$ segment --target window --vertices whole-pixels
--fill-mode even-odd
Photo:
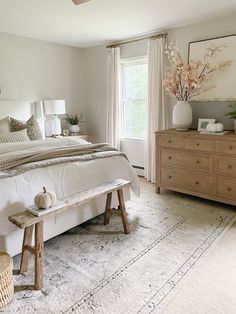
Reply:
[[[122,88],[121,93],[121,137],[138,138],[144,139],[146,135],[147,127],[147,92],[148,70],[147,59],[138,59],[134,60],[124,61],[121,64],[121,83]]]

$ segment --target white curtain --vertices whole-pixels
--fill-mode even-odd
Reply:
[[[119,149],[120,145],[120,137],[119,135],[120,125],[119,113],[120,97],[120,49],[118,46],[117,48],[108,48],[107,63],[107,71],[108,69],[107,78],[107,118],[106,137],[106,141]]]
[[[155,182],[156,180],[156,159],[155,132],[166,128],[166,112],[165,95],[162,83],[164,76],[164,52],[165,38],[159,38],[157,39],[150,39],[148,43],[148,124],[147,139],[145,153],[145,176],[148,181]]]

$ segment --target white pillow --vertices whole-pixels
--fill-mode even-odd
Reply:
[[[24,130],[14,132],[4,133],[0,133],[0,143],[18,142],[26,142],[30,141],[30,140],[27,134],[27,129],[22,129]]]
[[[45,118],[37,118],[37,121],[39,125],[41,133],[42,133],[42,138],[45,139]]]
[[[10,128],[10,124],[9,117],[6,117],[0,120],[0,133],[9,133],[11,131]]]

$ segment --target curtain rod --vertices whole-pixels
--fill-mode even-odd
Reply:
[[[122,45],[136,42],[147,39],[153,39],[162,38],[166,38],[168,34],[167,32],[163,33],[160,33],[146,36],[137,38],[132,38],[134,39],[124,41],[119,43],[119,42],[112,44],[107,46],[107,48],[114,48],[118,47]]]

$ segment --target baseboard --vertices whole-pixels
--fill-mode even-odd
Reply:
[[[138,176],[144,177],[144,167],[143,167],[132,165],[136,172]]]

